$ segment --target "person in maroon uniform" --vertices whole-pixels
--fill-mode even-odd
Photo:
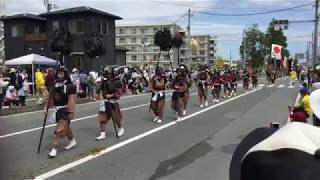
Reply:
[[[219,100],[221,92],[222,85],[224,82],[223,78],[222,77],[218,71],[215,71],[213,74],[211,81],[212,90],[212,94],[214,99],[213,100],[214,103],[219,103]]]
[[[224,83],[224,96],[222,97],[226,98],[227,95],[229,99],[230,98],[231,92],[231,76],[229,71],[226,71],[226,72],[223,77]]]
[[[102,140],[106,138],[106,126],[111,118],[114,123],[114,127],[116,124],[119,129],[118,129],[116,133],[117,137],[120,137],[124,135],[124,129],[121,122],[122,120],[122,113],[118,102],[122,93],[121,92],[122,83],[120,79],[116,78],[117,73],[116,73],[114,69],[107,67],[104,71],[103,80],[102,78],[101,86],[98,92],[102,92],[103,100],[100,104],[99,109],[98,116],[100,127],[100,135],[94,139],[98,140],[96,141]]]
[[[183,110],[182,114],[185,115],[187,114],[187,111],[186,111],[188,103],[190,96],[190,92],[189,90],[192,85],[191,79],[191,75],[188,69],[187,70],[187,66],[183,64],[181,64],[180,67],[181,70],[187,83],[187,91],[186,89],[183,101]]]
[[[56,82],[51,90],[50,95],[47,102],[49,104],[43,107],[49,107],[49,112],[48,119],[51,119],[51,121],[56,121],[55,136],[53,142],[53,146],[51,150],[48,155],[50,158],[54,158],[57,154],[57,150],[60,143],[66,136],[69,140],[69,144],[63,149],[68,150],[76,146],[77,143],[71,130],[70,123],[74,116],[75,110],[76,90],[76,86],[72,84],[68,74],[68,72],[65,68],[61,68],[57,70],[56,78]],[[44,112],[48,114],[47,109],[44,109]]]
[[[207,97],[208,89],[208,83],[210,79],[208,72],[205,66],[201,66],[200,69],[200,71],[198,75],[199,82],[198,83],[198,94],[201,108],[204,107],[203,103],[205,103],[206,108],[208,105]]]
[[[237,76],[235,70],[233,70],[231,74],[231,95],[236,96],[237,88]]]
[[[158,123],[162,123],[163,119],[163,114],[165,103],[165,93],[166,85],[167,81],[163,70],[162,68],[158,66],[156,69],[155,74],[151,79],[149,85],[150,85],[149,88],[152,92],[152,95],[150,104],[150,108],[153,110],[155,117],[153,121]]]
[[[186,92],[188,88],[188,83],[185,77],[184,71],[183,70],[179,68],[178,70],[177,68],[177,75],[173,80],[171,86],[171,87],[174,91],[172,97],[171,105],[172,109],[176,112],[177,120],[178,121],[180,120],[183,114],[184,108],[184,102],[186,94]]]

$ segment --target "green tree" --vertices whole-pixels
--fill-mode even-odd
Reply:
[[[266,41],[265,36],[266,35],[257,28],[251,28],[246,31],[245,34],[245,51],[246,63],[250,63],[254,68],[259,68],[263,66],[264,65],[266,53],[265,48]],[[240,47],[240,55],[242,59],[244,55],[243,53],[244,47],[244,42],[242,42],[242,44]]]
[[[176,33],[172,39],[172,46],[176,48],[177,49],[178,57],[178,65],[180,65],[180,50],[181,46],[183,43],[182,37],[180,33],[178,33],[180,32]]]
[[[63,29],[59,29],[55,31],[54,36],[51,40],[50,43],[51,51],[56,52],[60,55],[63,55],[62,62],[59,56],[60,62],[60,64],[63,65],[64,63],[64,57],[68,55],[72,52],[73,38],[70,32]]]
[[[90,64],[92,69],[93,67],[92,62],[94,58],[101,56],[105,54],[105,44],[103,40],[102,35],[97,33],[92,33],[88,35],[87,35],[84,40],[83,42],[84,44],[84,50],[86,54],[91,60]],[[99,68],[101,68],[100,65],[98,58],[97,59],[99,66]]]
[[[224,57],[219,56],[215,59],[214,64],[214,68],[224,68],[224,62],[225,62],[223,58]]]
[[[172,47],[172,38],[171,33],[169,29],[164,28],[156,32],[156,34],[154,36],[154,43],[155,45],[160,47],[159,57],[158,58],[157,66],[159,65],[160,55],[161,55],[161,51],[167,51],[170,58],[169,52]],[[170,63],[172,67],[171,59],[170,59]]]

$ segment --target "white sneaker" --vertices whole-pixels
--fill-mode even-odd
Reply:
[[[162,121],[163,120],[159,119],[158,118],[157,123],[162,123]]]
[[[228,98],[232,97],[230,96],[229,94]]]
[[[208,101],[205,102],[205,107],[209,106],[208,105]]]
[[[183,115],[186,115],[187,114],[186,110],[183,110]]]
[[[200,106],[200,108],[203,108],[204,107],[202,103]]]
[[[175,120],[177,121],[181,121],[181,117],[179,117]]]
[[[176,118],[180,117],[179,116],[179,113],[177,111],[176,113]]]
[[[223,98],[226,98],[226,96],[223,96]]]
[[[156,116],[153,120],[153,122],[155,122],[160,118]]]
[[[106,133],[105,132],[101,132],[99,137],[96,137],[96,139],[97,141],[102,140],[106,138]]]
[[[120,137],[124,135],[124,128],[120,128],[118,131],[118,137]]]
[[[57,149],[53,148],[52,149],[49,153],[48,155],[49,157],[54,158],[57,154]]]
[[[235,96],[236,96],[236,93],[232,94]]]
[[[215,103],[217,99],[213,99],[213,101],[211,102]]]
[[[63,149],[68,150],[76,146],[77,144],[75,138],[74,138],[68,143],[70,144]]]
[[[216,103],[219,103],[219,100],[217,98]]]

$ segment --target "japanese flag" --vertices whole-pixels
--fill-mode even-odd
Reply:
[[[273,58],[280,59],[278,60],[282,59],[281,53],[282,51],[282,46],[276,44],[272,44],[271,57]]]

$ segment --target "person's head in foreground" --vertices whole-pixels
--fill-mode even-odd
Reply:
[[[277,130],[274,128],[260,128],[256,129],[247,135],[241,142],[235,151],[231,162],[229,174],[230,176],[230,180],[316,180],[320,178],[320,150],[319,152],[320,144],[320,129],[309,124],[297,122],[292,122]]]

